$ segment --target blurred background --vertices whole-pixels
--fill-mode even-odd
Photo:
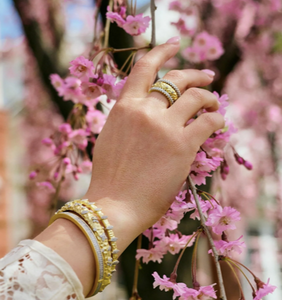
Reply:
[[[209,68],[216,72],[215,80],[211,88],[221,94],[228,93],[230,100],[228,115],[238,129],[231,144],[241,156],[252,163],[253,171],[247,170],[234,162],[232,150],[226,149],[227,161],[231,170],[225,182],[215,175],[213,182],[208,182],[206,189],[211,190],[224,205],[232,205],[241,212],[243,219],[238,228],[231,236],[236,239],[243,233],[248,248],[239,259],[254,271],[265,283],[270,276],[272,284],[278,287],[276,291],[264,299],[282,299],[282,153],[282,31],[282,0],[200,0],[197,12],[191,10],[190,24],[196,16],[200,21],[196,24],[199,28],[219,37],[226,51],[218,60],[199,65],[186,61],[181,54],[167,64],[162,72],[166,72],[169,68],[182,68],[186,67]],[[20,240],[33,237],[45,228],[49,218],[50,195],[41,191],[35,184],[28,179],[28,174],[46,158],[46,148],[41,145],[42,138],[48,137],[67,116],[73,105],[68,101],[63,101],[52,87],[49,77],[53,72],[65,77],[68,73],[69,61],[81,55],[87,56],[92,46],[94,27],[95,0],[1,0],[0,5],[0,253],[1,257],[16,245]],[[123,254],[115,282],[94,299],[128,299],[131,291],[134,266],[135,243]],[[170,275],[176,258],[168,256],[161,267],[151,263],[142,267],[140,271],[139,293],[143,299],[172,299],[171,294],[153,290],[151,273],[156,269],[162,274]],[[159,0],[156,4],[156,31],[157,43],[165,42],[168,38],[179,34],[177,27],[170,23],[179,21],[179,13],[168,9],[169,1]],[[150,30],[134,40],[113,24],[110,33],[110,45],[117,48],[134,45],[144,45],[150,41]],[[89,176],[84,175],[79,181],[69,180],[64,184],[59,203],[81,196],[88,187]],[[209,247],[203,238],[200,249],[199,278],[202,284],[209,284],[216,281],[215,273],[210,260],[204,253]],[[238,289],[230,271],[223,266],[229,300],[239,299]],[[192,251],[188,249],[185,255],[185,263],[180,268],[180,280],[190,283],[189,258]],[[186,217],[181,228],[187,235],[199,226]],[[137,11],[150,15],[148,0],[137,0]],[[102,27],[108,2],[103,0],[98,25]],[[182,48],[187,47],[192,40],[182,32]],[[246,300],[252,300],[249,288],[242,279],[246,294]],[[122,65],[125,58],[118,54],[115,58],[118,65]],[[188,6],[194,1],[184,1]]]

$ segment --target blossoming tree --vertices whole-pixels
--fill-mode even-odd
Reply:
[[[214,133],[202,146],[195,159],[186,182],[167,212],[157,223],[143,233],[148,240],[149,247],[145,249],[141,248],[141,236],[139,240],[136,258],[135,279],[131,299],[141,299],[137,290],[138,271],[140,263],[161,262],[167,253],[174,255],[180,254],[174,267],[168,275],[153,272],[153,287],[166,291],[172,291],[174,299],[227,299],[220,263],[225,262],[238,284],[239,299],[247,299],[243,291],[239,275],[243,276],[249,285],[253,300],[259,300],[276,289],[268,282],[263,282],[253,271],[234,258],[234,253],[240,254],[246,246],[242,236],[230,240],[230,230],[234,230],[241,217],[240,212],[231,205],[232,194],[225,201],[221,188],[225,186],[230,172],[230,166],[240,166],[249,171],[253,169],[252,164],[240,155],[231,138],[236,131],[236,127],[226,115],[229,97],[223,92],[227,90],[235,99],[232,106],[239,116],[245,116],[237,125],[246,128],[257,123],[256,138],[264,141],[270,149],[277,149],[280,142],[278,125],[281,120],[279,99],[282,90],[276,78],[281,78],[282,71],[275,67],[281,60],[281,36],[277,33],[281,20],[279,13],[281,9],[281,1],[223,0],[179,1],[170,1],[169,9],[179,13],[179,18],[170,25],[177,27],[182,37],[182,50],[177,56],[177,66],[198,68],[208,72],[216,73],[215,82],[208,88],[214,92],[220,104],[218,112],[224,116],[226,121],[225,128]],[[30,174],[30,179],[36,182],[37,187],[44,187],[52,196],[52,209],[56,207],[59,193],[67,177],[72,177],[78,181],[80,173],[91,173],[91,156],[97,136],[102,129],[107,117],[100,108],[110,109],[110,105],[116,101],[139,52],[144,50],[148,51],[155,46],[157,39],[155,32],[155,12],[158,2],[150,0],[151,16],[136,13],[135,4],[128,5],[124,0],[109,0],[102,34],[97,31],[99,10],[105,1],[96,1],[95,38],[90,47],[88,56],[81,55],[70,62],[69,74],[65,76],[56,72],[50,75],[50,81],[61,99],[58,103],[73,103],[68,108],[67,116],[54,133],[41,141],[54,159],[47,175],[36,167]],[[202,286],[198,280],[197,271],[197,258],[199,239],[204,236],[209,240],[209,248],[206,254],[211,256],[214,262],[219,284]],[[152,32],[151,41],[140,46],[113,48],[109,44],[110,27],[113,23],[131,36],[138,36],[145,32],[151,22]],[[177,271],[185,249],[194,246],[191,264],[192,282],[191,287],[177,279]],[[178,227],[185,214],[201,223],[199,227],[189,234],[181,234]],[[214,196],[200,188],[212,174],[215,178],[215,191]],[[119,68],[113,58],[115,53],[127,53],[127,58]],[[269,133],[275,134],[275,148],[270,145]],[[277,155],[272,154],[271,158],[274,169],[278,160]],[[264,51],[264,61],[256,52],[257,47]],[[277,193],[278,210],[281,214],[281,198]],[[259,90],[263,95],[253,95],[251,89]],[[206,112],[203,108],[190,122]],[[281,182],[277,171],[274,177],[276,183]],[[269,176],[261,166],[260,175]],[[240,97],[243,90],[249,97]],[[271,102],[270,108],[265,109],[268,104],[265,99]],[[281,215],[277,214],[277,218],[281,223]],[[251,281],[245,273],[251,274]],[[258,82],[260,79],[267,87]]]

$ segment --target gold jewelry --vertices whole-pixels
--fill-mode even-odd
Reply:
[[[56,219],[61,218],[67,219],[76,225],[83,232],[89,243],[91,247],[94,256],[96,269],[96,275],[93,286],[97,287],[96,288],[93,295],[97,294],[99,291],[101,287],[102,282],[101,282],[104,276],[104,265],[102,253],[98,242],[93,232],[87,223],[75,213],[67,212],[57,212],[51,219],[49,223],[50,226]]]
[[[107,216],[103,215],[100,208],[96,207],[94,203],[90,202],[86,199],[80,199],[66,203],[54,216],[61,213],[69,211],[69,212],[73,212],[86,222],[92,231],[93,231],[99,245],[102,254],[103,260],[103,270],[104,270],[102,278],[96,276],[93,286],[89,294],[89,298],[90,297],[104,290],[104,289],[111,281],[112,273],[115,272],[115,267],[118,263],[117,259],[119,250],[117,248],[116,242],[117,238],[113,234],[112,227],[107,219]],[[96,273],[100,275],[100,272]],[[53,218],[51,220],[53,223]]]
[[[176,101],[177,101],[181,94],[179,90],[176,85],[169,81],[164,79],[160,79],[154,84],[152,86],[149,91],[149,93],[153,92],[154,91],[161,93],[167,98],[169,102],[169,106],[170,106]]]

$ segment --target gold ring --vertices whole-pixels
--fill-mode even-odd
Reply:
[[[149,91],[149,93],[153,92],[154,91],[158,92],[162,94],[167,98],[169,102],[169,106],[170,106],[176,101],[177,101],[181,94],[179,90],[176,85],[169,81],[164,79],[160,79],[154,84],[153,84]]]

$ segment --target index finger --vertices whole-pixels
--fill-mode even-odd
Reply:
[[[136,97],[137,94],[139,98],[147,96],[148,92],[156,77],[157,73],[164,63],[174,56],[178,52],[179,48],[179,38],[172,38],[164,44],[157,46],[150,51],[145,55],[136,63],[131,72],[122,91],[120,98],[125,97]]]

